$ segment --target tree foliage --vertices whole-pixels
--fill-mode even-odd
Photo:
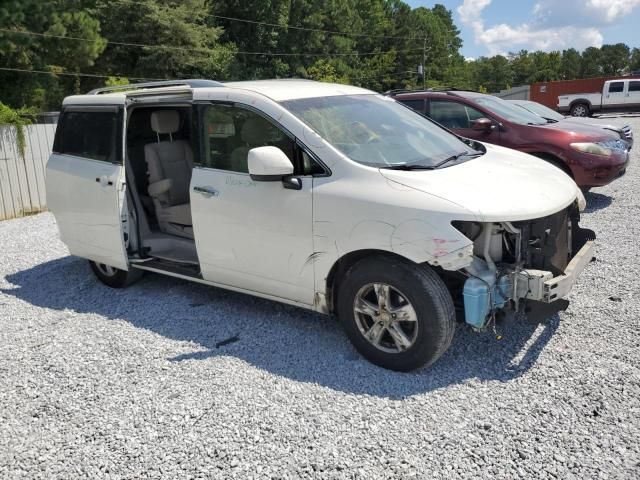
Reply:
[[[7,127],[13,127],[13,132],[5,130],[1,133],[15,136],[15,143],[17,147],[19,155],[24,158],[26,146],[26,140],[24,127],[32,123],[30,117],[35,113],[32,109],[22,108],[16,110],[0,102],[0,126]]]
[[[441,5],[413,8],[399,0],[151,0],[5,0],[0,5],[0,64],[5,67],[45,73],[0,71],[0,100],[13,107],[31,106],[42,110],[59,108],[62,97],[104,85],[114,85],[146,79],[203,78],[230,80],[294,77],[353,84],[381,91],[397,88],[448,86],[496,91],[509,86],[532,82],[618,74],[640,68],[640,50],[621,44],[587,48],[582,54],[573,48],[558,52],[519,52],[467,61],[460,53],[462,41],[450,11]],[[418,66],[424,62],[425,77],[418,76]]]

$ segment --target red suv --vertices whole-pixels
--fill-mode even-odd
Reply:
[[[535,114],[494,96],[474,92],[449,90],[445,91],[391,91],[388,95],[437,122],[460,136],[515,149],[547,160],[565,171],[584,189],[605,185],[625,173],[629,158],[628,145],[615,133],[589,125],[551,123]]]

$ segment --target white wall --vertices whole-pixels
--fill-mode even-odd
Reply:
[[[0,220],[18,217],[41,211],[46,209],[45,179],[45,167],[52,148],[56,125],[51,123],[25,126],[26,146],[24,159],[19,155],[16,142],[16,131],[14,127],[0,126]]]

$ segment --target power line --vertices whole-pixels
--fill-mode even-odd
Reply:
[[[5,67],[0,67],[0,71],[8,71],[21,73],[40,74],[59,76],[73,76],[95,78],[102,78],[121,77],[126,78],[129,80],[143,80],[147,81],[166,80],[174,80],[165,78],[131,77],[126,75],[118,74],[107,75],[103,74],[98,74],[66,72],[53,72],[49,71],[25,69]],[[353,77],[349,76],[348,78],[350,82],[359,82],[365,80],[373,80],[382,79],[390,77],[396,79],[401,79],[417,73],[415,71],[407,70],[395,72],[384,74],[378,74],[366,76]]]
[[[321,53],[299,53],[277,52],[257,52],[237,51],[233,54],[240,55],[271,56],[297,56],[320,57],[351,56],[362,56],[381,55],[389,53],[408,53],[423,50],[420,48],[405,50],[393,50],[381,52],[364,52],[336,53],[329,54]],[[192,52],[209,53],[214,53],[214,50],[203,48],[194,48],[163,45],[154,45],[106,40],[107,44],[130,47],[163,49]],[[61,39],[88,42],[93,43],[99,40],[90,39],[86,38],[42,33],[25,30],[13,30],[0,28],[0,32]]]
[[[378,74],[362,76],[354,77],[348,77],[350,81],[357,81],[366,80],[373,79],[371,80],[378,79],[383,79],[386,77],[392,77],[396,79],[406,78],[410,74],[414,75],[418,72],[410,70],[402,70],[400,71],[383,74],[378,73]],[[402,74],[406,74],[399,77],[396,76]]]
[[[76,76],[83,77],[100,78],[121,77],[126,78],[130,80],[167,80],[166,78],[160,79],[156,78],[142,77],[131,77],[126,75],[118,74],[113,74],[109,75],[101,74],[77,73],[71,72],[56,72],[39,70],[25,69],[4,67],[0,67],[0,71],[10,71],[26,73],[44,74],[58,76],[58,75],[67,76]]]
[[[289,25],[283,25],[247,19],[211,14],[206,14],[204,18],[215,18],[250,24],[267,26],[284,29],[289,29],[319,33],[323,33],[348,37],[373,38],[388,39],[418,40],[422,40],[422,37],[411,37],[387,35],[376,35],[357,33],[346,32],[314,28]],[[133,0],[120,0],[121,2],[142,5],[148,5],[142,2]]]

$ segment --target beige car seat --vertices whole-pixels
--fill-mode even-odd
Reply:
[[[180,113],[176,110],[161,110],[152,112],[151,117],[151,126],[158,139],[157,143],[145,145],[144,150],[149,176],[149,183],[148,192],[153,201],[158,224],[161,231],[193,239],[193,234],[190,203],[190,184],[193,166],[193,152],[188,142],[184,140],[173,140],[173,134],[180,129]],[[160,135],[169,135],[169,141],[160,141]]]
[[[269,122],[257,116],[247,119],[242,126],[241,131],[241,139],[244,145],[238,147],[233,150],[230,157],[231,169],[236,172],[241,172],[248,173],[248,152],[253,148],[267,145],[270,133],[273,128]]]

